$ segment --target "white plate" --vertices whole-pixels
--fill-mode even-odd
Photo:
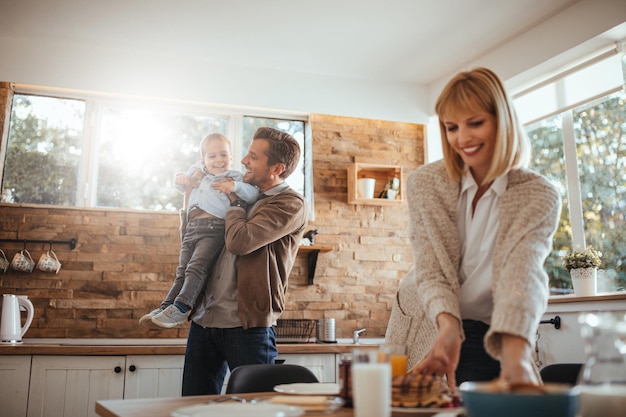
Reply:
[[[300,407],[308,414],[328,414],[333,412],[342,407],[345,402],[341,397],[321,396],[316,395],[312,396],[290,395],[276,395],[269,400],[270,403],[279,404],[292,405]],[[311,401],[311,398],[315,398],[316,401]],[[318,399],[322,400],[321,402],[317,401]]]
[[[420,417],[427,417],[434,416],[439,413],[443,415],[457,415],[465,410],[462,408],[414,408],[396,407],[392,407],[392,417],[409,417],[413,416]]]
[[[219,403],[217,404],[202,404],[180,408],[171,413],[171,417],[267,417],[300,417],[306,412],[300,407],[277,404],[261,403]]]
[[[282,384],[274,386],[274,391],[287,394],[306,395],[338,395],[340,391],[340,386],[335,383],[294,383],[290,384]]]

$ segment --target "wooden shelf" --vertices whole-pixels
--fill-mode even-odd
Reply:
[[[389,206],[401,204],[403,201],[403,196],[404,180],[401,166],[356,162],[348,168],[348,204]],[[361,178],[374,178],[376,182],[374,193],[375,198],[359,198],[357,194],[357,180]],[[395,200],[379,197],[384,191],[386,186],[392,178],[398,178],[400,181],[400,186]]]
[[[324,252],[328,252],[333,250],[333,247],[329,245],[320,245],[316,244],[307,246],[302,244],[299,248],[299,253],[308,253],[314,251]]]
[[[314,279],[317,261],[318,256],[320,252],[328,252],[333,250],[333,247],[328,245],[315,245],[301,245],[298,250],[298,254],[302,253],[307,254],[308,262],[308,284],[311,285],[314,283]]]

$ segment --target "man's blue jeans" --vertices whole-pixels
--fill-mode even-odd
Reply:
[[[271,327],[264,327],[252,328],[245,330],[241,327],[224,329],[220,328],[204,328],[192,321],[190,328],[187,343],[183,375],[182,396],[220,394],[226,374],[227,367],[232,370],[240,365],[262,363],[273,363],[277,354],[275,330]]]

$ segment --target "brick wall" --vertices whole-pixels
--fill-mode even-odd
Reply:
[[[154,331],[137,326],[138,318],[159,304],[169,288],[177,265],[179,243],[178,214],[108,209],[84,209],[6,204],[0,204],[0,239],[77,240],[77,247],[72,251],[68,245],[56,244],[52,246],[64,266],[58,275],[38,271],[28,274],[10,270],[0,276],[1,293],[27,294],[35,306],[35,317],[27,337],[162,337],[166,338],[187,337],[187,328]],[[312,114],[315,219],[308,227],[318,229],[316,243],[334,246],[334,251],[319,254],[314,284],[307,285],[307,256],[300,255],[290,278],[287,309],[282,318],[337,318],[336,337],[350,337],[356,328],[367,328],[362,337],[383,337],[392,299],[399,280],[410,267],[411,253],[408,241],[408,215],[406,203],[395,206],[368,206],[347,204],[347,170],[354,158],[384,164],[402,165],[405,175],[423,162],[424,127],[420,125]],[[49,248],[49,244],[27,244],[27,248],[36,260]],[[9,258],[24,247],[24,243],[0,243]]]

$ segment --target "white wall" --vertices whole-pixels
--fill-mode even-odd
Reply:
[[[219,65],[199,58],[181,60],[175,55],[163,55],[90,44],[73,40],[62,43],[56,40],[36,38],[28,39],[5,38],[0,38],[0,80],[20,83],[152,97],[197,101],[203,103],[296,112],[341,115],[374,119],[418,122],[427,118],[425,113],[426,87],[399,83],[379,83],[311,74],[297,73],[255,67]]]

